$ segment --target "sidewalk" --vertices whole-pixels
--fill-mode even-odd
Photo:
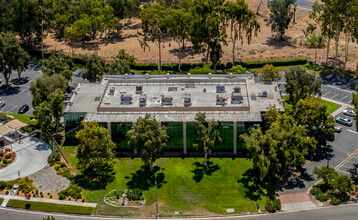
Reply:
[[[7,201],[3,207],[6,207],[7,202],[10,200],[18,200],[34,202],[43,202],[56,204],[71,205],[80,206],[91,207],[95,208],[97,205],[97,203],[86,203],[73,201],[61,200],[49,199],[37,198],[31,197],[30,199],[26,199],[25,197],[16,196],[6,195],[0,195],[0,198],[4,198],[4,202]]]

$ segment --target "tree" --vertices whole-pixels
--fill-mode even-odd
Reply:
[[[271,27],[271,31],[274,32],[278,33],[280,36],[280,40],[284,40],[283,36],[288,28],[288,26],[290,23],[294,13],[291,9],[292,7],[296,2],[296,0],[272,0],[267,2],[268,7],[270,10],[270,15],[269,19],[266,19],[267,25]]]
[[[325,141],[334,131],[334,121],[332,117],[327,112],[327,107],[325,102],[321,98],[317,97],[307,97],[298,101],[296,108],[294,112],[294,117],[296,120],[297,124],[305,127],[309,130],[308,135],[315,138],[319,143],[325,143]]]
[[[232,62],[235,66],[235,56],[236,42],[239,40],[243,45],[244,39],[244,34],[246,35],[246,39],[248,44],[251,42],[253,33],[257,37],[257,33],[260,29],[260,26],[254,13],[247,5],[244,0],[239,0],[235,3],[228,0],[224,5],[224,13],[227,25],[230,27],[230,38],[233,44],[232,51],[233,60]]]
[[[153,169],[153,164],[155,160],[159,158],[162,148],[164,148],[170,136],[167,135],[165,126],[161,126],[156,120],[154,116],[148,114],[143,118],[139,117],[135,124],[133,125],[132,129],[128,131],[127,135],[129,138],[128,145],[134,149],[139,150],[141,157],[145,165],[150,167],[150,171],[154,170]]]
[[[277,81],[281,78],[281,74],[280,76],[278,69],[274,67],[274,66],[270,64],[266,64],[263,68],[261,72],[260,74],[259,72],[260,79],[266,82],[270,82]]]
[[[190,30],[191,32],[191,28],[192,14],[187,11],[183,9],[170,9],[168,12],[168,16],[167,20],[168,26],[168,32],[171,38],[178,43],[178,60],[179,58],[178,67],[178,71],[180,71],[181,61],[182,56],[181,47],[181,43],[183,49],[184,47],[185,40],[189,38]]]
[[[168,14],[167,9],[160,5],[154,4],[144,9],[140,12],[139,17],[141,20],[142,32],[138,32],[138,35],[141,36],[140,43],[144,51],[146,48],[150,49],[148,43],[149,42],[155,42],[158,48],[159,56],[159,63],[158,70],[161,71],[161,50],[163,45],[166,40],[168,33],[168,29],[167,18]]]
[[[20,81],[22,72],[24,72],[27,68],[30,62],[30,57],[26,51],[22,50],[20,50],[19,57],[17,57],[16,68],[18,74],[18,78]]]
[[[292,102],[294,111],[296,108],[296,103],[301,99],[306,97],[310,95],[320,95],[321,93],[320,89],[321,85],[321,78],[313,73],[311,73],[306,69],[300,66],[296,66],[298,67],[292,67],[287,71],[285,75],[286,79],[286,85],[285,83],[286,91],[289,95],[290,101]]]
[[[281,113],[280,112],[279,108],[275,108],[277,107],[274,105],[272,106],[270,106],[265,113],[265,115],[264,119],[266,123],[266,127],[267,129],[270,128],[271,125],[275,122],[276,122]]]
[[[210,58],[214,65],[215,74],[216,72],[216,66],[222,55],[222,49],[221,44],[227,45],[226,39],[227,37],[225,23],[225,18],[223,15],[223,6],[224,0],[214,0],[210,1],[202,0],[194,0],[193,21],[193,25],[191,33],[191,39],[193,47],[195,53],[206,53],[206,62],[208,63]]]
[[[314,138],[307,138],[307,130],[303,127],[297,125],[291,116],[279,114],[277,117],[275,122],[271,122],[270,128],[263,133],[261,128],[255,128],[251,130],[249,134],[244,134],[239,137],[243,140],[251,158],[252,158],[254,164],[254,168],[258,170],[260,175],[260,181],[263,182],[268,175],[273,178],[277,178],[289,169],[293,167],[299,168],[304,164],[306,159],[315,149],[316,142]]]
[[[49,58],[44,60],[42,70],[43,74],[50,76],[56,74],[60,74],[64,76],[66,80],[71,80],[73,75],[72,68],[73,64],[71,59],[62,54],[57,55],[53,54]]]
[[[341,194],[345,194],[352,191],[353,189],[353,185],[348,175],[338,175],[332,182],[331,184],[333,188],[338,189],[338,190]]]
[[[356,89],[356,90],[355,94],[353,91],[352,96],[352,104],[354,108],[354,110],[356,114],[354,117],[354,118],[356,122],[356,128],[358,131],[358,84],[355,89]]]
[[[296,16],[297,4],[294,4],[293,7],[293,24],[296,24]]]
[[[65,91],[68,86],[68,82],[67,81],[64,77],[63,75],[56,74],[51,76],[45,75],[40,76],[42,77],[37,78],[35,82],[31,82],[30,87],[30,93],[31,91],[33,97],[32,102],[33,107],[35,108],[45,101],[49,101],[48,97],[49,98],[50,94],[54,92],[59,88],[62,92],[63,95]]]
[[[115,148],[115,144],[110,140],[110,136],[107,129],[101,126],[96,122],[82,122],[84,128],[76,133],[76,138],[81,142],[77,147],[78,168],[84,173],[93,174],[89,177],[100,180],[109,176],[106,171],[101,169],[106,165],[113,167],[110,163],[113,156],[113,149]]]
[[[141,10],[140,5],[141,7],[141,2],[138,0],[127,0],[127,3],[125,13],[125,19],[126,17],[129,21],[131,19],[139,16]],[[125,23],[126,25],[126,22]]]
[[[53,128],[51,113],[51,110],[47,101],[45,101],[35,107],[35,114],[38,120],[38,123],[41,129],[41,133],[43,138],[49,140],[50,140],[50,137],[51,131]]]
[[[90,55],[85,55],[84,58],[86,65],[86,70],[82,73],[82,77],[83,79],[87,79],[89,82],[93,82],[100,81],[102,78],[104,74],[105,61],[100,57],[94,54]]]
[[[206,168],[207,164],[207,159],[208,151],[212,149],[214,146],[222,141],[220,134],[218,130],[219,126],[219,122],[217,121],[210,121],[206,120],[206,114],[204,113],[197,113],[195,117],[195,122],[194,120],[195,125],[196,139],[194,146],[196,149],[201,150],[203,151],[205,155],[204,165]]]
[[[57,137],[58,131],[58,127],[60,119],[63,115],[64,96],[64,94],[62,90],[60,89],[56,89],[55,92],[51,93],[48,98],[49,100],[49,106],[51,113],[52,116],[55,121],[55,125],[56,135]]]
[[[325,185],[327,186],[339,175],[337,171],[336,172],[334,168],[326,167],[328,166],[324,166],[320,168],[314,167],[313,174],[316,174],[318,178],[323,180]]]
[[[4,76],[6,83],[7,87],[9,84],[10,77],[13,71],[19,70],[20,66],[19,60],[22,59],[23,62],[26,57],[26,53],[20,46],[17,39],[16,38],[12,33],[8,32],[1,32],[0,35],[0,72],[2,72]],[[25,68],[26,63],[23,63],[23,68]]]
[[[127,53],[126,52],[125,50],[120,50],[118,54],[119,55],[117,55],[113,57],[112,56],[113,60],[108,66],[108,70],[107,74],[112,75],[123,75],[130,72],[130,65],[134,63],[135,58]]]
[[[259,10],[261,6],[264,2],[264,0],[260,0],[260,1],[257,8],[256,13],[256,15],[259,15]]]

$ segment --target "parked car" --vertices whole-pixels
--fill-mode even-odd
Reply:
[[[23,114],[27,112],[29,110],[29,106],[25,104],[26,105],[21,106],[18,111],[19,114]]]
[[[352,120],[350,120],[350,119],[337,116],[335,119],[336,122],[347,126],[352,126]]]
[[[342,127],[337,125],[334,126],[335,132],[341,132],[342,131]]]
[[[328,141],[333,142],[335,140],[335,136],[334,133],[332,133],[328,135],[327,138]]]
[[[349,109],[347,110],[343,110],[343,114],[348,116],[352,117],[356,115],[355,111],[353,109]]]
[[[5,106],[6,102],[4,101],[0,101],[0,106],[1,108]]]

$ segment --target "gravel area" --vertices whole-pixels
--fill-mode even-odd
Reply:
[[[70,181],[66,178],[57,174],[54,168],[47,166],[45,167],[39,171],[29,176],[29,178],[33,179],[33,182],[36,187],[40,192],[47,193],[58,193],[63,190],[68,188],[70,183]]]

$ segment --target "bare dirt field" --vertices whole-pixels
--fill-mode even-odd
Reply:
[[[305,39],[302,30],[306,28],[307,24],[310,20],[308,16],[309,10],[298,8],[296,14],[296,24],[291,24],[285,36],[286,41],[280,41],[263,20],[269,16],[269,11],[265,2],[261,7],[258,19],[261,26],[260,31],[256,37],[254,37],[251,44],[238,45],[236,50],[237,58],[245,61],[275,59],[286,59],[292,57],[305,57],[313,61],[315,56],[315,49],[306,48],[304,41]],[[102,43],[99,47],[98,54],[106,59],[117,54],[119,49],[124,49],[130,54],[136,57],[136,62],[158,62],[158,49],[154,43],[150,43],[150,50],[146,49],[145,51],[141,48],[137,32],[140,31],[140,21],[134,18],[131,23],[123,28],[119,37],[114,39],[109,43]],[[166,42],[163,47],[162,54],[162,63],[168,63],[177,62],[177,42]],[[46,50],[53,52],[62,52],[67,54],[71,54],[70,47],[63,42],[53,38],[50,34],[45,41]],[[202,62],[204,58],[204,54],[194,54],[191,49],[189,41],[188,43],[183,62],[195,63],[196,62]],[[350,69],[355,69],[357,61],[357,53],[358,49],[356,43],[351,43],[349,49],[349,61],[347,67]],[[95,48],[93,44],[86,44],[75,49],[75,54],[95,53]],[[228,45],[224,47],[224,54],[220,62],[227,62],[232,61],[232,43],[228,41]],[[344,36],[341,36],[339,48],[339,57],[343,62],[344,58]],[[318,49],[318,63],[324,62],[326,55],[326,48]],[[248,0],[247,3],[252,10],[256,12],[259,0]],[[335,49],[334,43],[332,39],[331,44],[330,58],[334,56]],[[298,40],[295,44],[289,43],[296,39]]]

